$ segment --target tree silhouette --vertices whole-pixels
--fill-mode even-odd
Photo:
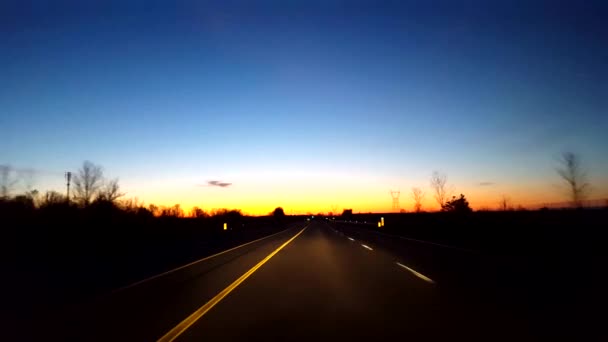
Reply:
[[[12,203],[17,205],[19,208],[31,210],[35,209],[35,204],[33,198],[30,197],[26,195],[17,195],[12,199]]]
[[[103,179],[103,175],[102,168],[89,161],[85,161],[82,167],[74,177],[73,183],[74,185],[74,200],[84,206],[88,206],[95,198],[98,194],[98,191],[102,185]]]
[[[437,202],[442,209],[445,203],[449,195],[447,187],[447,175],[438,171],[434,171],[431,177],[431,181],[430,183],[432,188],[434,192],[434,197]]]
[[[40,204],[40,207],[48,207],[53,206],[64,205],[66,202],[66,196],[56,191],[47,191],[43,197]]]
[[[191,210],[191,217],[198,218],[202,218],[207,217],[207,213],[202,209],[196,206],[194,206]]]
[[[510,199],[508,196],[504,195],[501,197],[500,204],[500,208],[502,211],[506,211],[510,209],[511,208],[510,203]]]
[[[586,197],[590,190],[590,186],[587,182],[587,177],[586,172],[582,169],[580,157],[574,153],[570,152],[563,152],[559,160],[560,166],[556,170],[562,179],[567,183],[569,190],[570,197],[573,207],[582,208],[582,202]]]
[[[161,212],[161,216],[167,217],[171,217],[180,218],[184,217],[184,212],[180,205],[181,204],[176,204],[170,207],[163,208]]]
[[[150,204],[148,208],[148,210],[153,216],[158,217],[156,216],[161,216],[162,212],[162,209],[158,207],[158,206],[154,204]]]
[[[413,188],[412,189],[412,197],[414,201],[414,211],[418,213],[422,211],[422,202],[424,198],[425,194],[420,188],[415,187]]]
[[[463,194],[461,194],[459,198],[454,197],[453,195],[452,200],[448,201],[442,206],[442,210],[448,212],[461,213],[465,213],[473,211],[470,207],[468,202]]]
[[[113,203],[120,197],[124,196],[124,193],[121,193],[117,178],[107,182],[101,187],[100,187],[97,199]]]
[[[274,217],[279,219],[284,217],[285,216],[284,211],[282,207],[278,207],[274,209],[273,214]]]

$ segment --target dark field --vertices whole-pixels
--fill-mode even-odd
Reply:
[[[543,210],[497,212],[394,214],[357,214],[346,217],[315,217],[318,231],[312,241],[325,241],[328,237],[323,226],[380,250],[387,259],[399,260],[434,280],[449,308],[461,308],[465,316],[485,312],[495,320],[488,320],[486,330],[495,332],[502,327],[497,320],[517,322],[516,336],[527,340],[584,336],[590,339],[605,335],[601,328],[600,315],[606,303],[604,266],[608,260],[605,248],[608,210]],[[198,259],[283,230],[302,226],[307,217],[284,216],[248,217],[236,212],[226,212],[213,217],[190,218],[176,217],[155,217],[145,210],[128,211],[112,206],[95,206],[84,209],[61,205],[50,208],[36,209],[5,201],[2,205],[3,223],[3,259],[8,261],[3,284],[5,325],[18,329],[29,326],[59,312],[65,312],[107,297],[115,290]],[[384,217],[385,227],[378,228],[379,217]],[[244,253],[253,253],[258,247],[254,246]],[[225,222],[229,230],[222,229]]]

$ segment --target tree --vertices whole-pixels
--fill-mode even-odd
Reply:
[[[196,218],[203,218],[207,217],[207,213],[202,209],[196,206],[194,206],[191,210],[191,217]]]
[[[121,201],[120,206],[124,211],[132,213],[136,213],[143,207],[144,207],[142,202],[141,204],[139,200],[136,196],[135,198],[131,198],[127,199]],[[147,211],[146,207],[144,209]]]
[[[89,161],[85,161],[82,167],[74,177],[73,183],[74,185],[74,199],[82,205],[87,206],[95,199],[103,182],[103,175],[102,168]]]
[[[105,201],[113,203],[120,197],[124,196],[124,193],[121,193],[117,178],[104,183],[99,192],[97,198],[99,200]]]
[[[35,204],[33,198],[30,197],[26,195],[17,195],[12,199],[12,203],[22,209],[31,210],[35,209]]]
[[[171,216],[175,217],[180,218],[184,217],[184,212],[180,205],[181,204],[176,204],[170,209],[171,211]]]
[[[505,195],[504,194],[501,198],[500,204],[500,208],[502,211],[506,211],[511,209],[510,202],[510,198]]]
[[[32,200],[36,208],[37,206],[38,208],[40,201],[39,196],[40,194],[38,190],[37,189],[33,189],[33,190],[28,191],[24,194]]]
[[[434,171],[431,177],[431,181],[430,183],[432,188],[434,192],[434,198],[442,209],[446,201],[449,196],[447,186],[447,175],[438,171]]]
[[[15,185],[18,183],[18,179],[16,177],[14,169],[9,165],[0,165],[0,198],[8,198]]]
[[[180,204],[176,204],[171,207],[167,207],[162,209],[161,217],[162,216],[169,217],[173,217],[180,218],[184,217],[184,211],[181,209]]]
[[[152,204],[150,204],[148,208],[148,209],[153,216],[157,217],[162,215],[162,209],[160,208],[156,205]]]
[[[42,200],[41,199],[40,207],[47,207],[52,206],[63,205],[66,203],[66,199],[64,195],[56,191],[47,191],[44,196]]]
[[[583,169],[581,163],[581,158],[573,152],[563,152],[559,161],[560,166],[556,170],[559,175],[567,184],[569,192],[569,196],[573,206],[578,208],[582,207],[582,202],[587,196],[590,190],[590,186],[587,180],[587,174]]]
[[[276,207],[273,212],[273,216],[278,219],[280,219],[284,217],[285,216],[284,211],[282,207]]]
[[[467,213],[473,211],[470,207],[468,202],[463,194],[461,194],[459,198],[452,196],[452,200],[448,201],[442,206],[442,210],[447,212],[462,213]]]
[[[415,187],[413,188],[412,189],[412,197],[414,201],[414,211],[418,213],[422,211],[422,202],[425,196],[425,193],[419,188]]]

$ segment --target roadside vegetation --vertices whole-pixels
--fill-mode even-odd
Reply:
[[[121,191],[119,179],[105,177],[102,167],[87,161],[72,175],[70,193],[51,190],[43,193],[35,189],[35,173],[31,170],[16,170],[7,165],[0,165],[0,224],[2,228],[2,254],[9,262],[9,287],[20,290],[28,286],[35,286],[31,300],[42,297],[59,302],[99,294],[219,251],[281,230],[297,222],[304,222],[307,217],[286,215],[282,207],[270,208],[268,216],[256,217],[244,215],[239,209],[221,209],[205,210],[197,206],[186,212],[179,204],[168,206],[146,204],[128,197]],[[472,210],[464,193],[456,197],[445,172],[432,172],[429,192],[420,187],[412,188],[413,211],[409,213],[355,214],[346,208],[342,215],[336,215],[339,206],[333,204],[330,215],[317,214],[315,219],[347,221],[366,229],[379,230],[386,233],[493,253],[514,252],[529,253],[566,249],[574,242],[587,254],[599,251],[608,216],[608,202],[593,209],[583,207],[591,190],[580,157],[572,153],[564,153],[558,163],[557,174],[564,182],[565,196],[570,204],[568,209],[559,210],[514,208],[511,198],[503,194],[495,210]],[[428,193],[441,209],[434,212],[426,212],[422,202]],[[385,223],[380,229],[377,224],[382,216]]]
[[[28,293],[26,300],[50,305],[69,302],[105,293],[117,288],[228,248],[280,231],[301,218],[286,217],[279,207],[266,216],[258,217],[247,216],[237,209],[214,209],[206,211],[197,206],[186,212],[177,204],[170,206],[147,205],[135,199],[126,198],[120,189],[119,180],[105,178],[102,167],[86,161],[80,170],[73,174],[70,197],[56,191],[40,193],[25,182],[22,173],[7,166],[0,167],[0,225],[2,229],[2,255],[9,264],[8,282],[5,286],[16,293]],[[27,189],[17,194],[17,189]],[[25,299],[16,296],[20,302]]]

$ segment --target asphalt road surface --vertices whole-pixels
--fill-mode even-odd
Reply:
[[[543,339],[527,316],[504,303],[475,295],[475,291],[465,291],[451,282],[413,264],[408,258],[383,247],[379,241],[363,241],[335,225],[322,221],[312,221],[248,244],[202,260],[191,265],[120,290],[96,300],[43,319],[46,324],[32,331],[36,339],[86,341],[137,341],[266,340],[393,339],[419,341],[426,340],[463,340],[506,341]]]

